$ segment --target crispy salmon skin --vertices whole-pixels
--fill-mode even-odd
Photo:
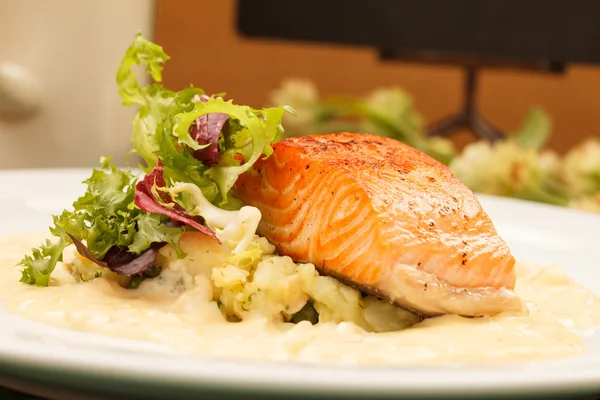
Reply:
[[[252,170],[240,177],[236,184],[237,196],[247,204],[258,208],[263,215],[258,232],[274,244],[279,252],[301,262],[311,262],[324,274],[332,276],[365,292],[376,295],[425,316],[432,316],[450,313],[468,316],[492,315],[500,312],[521,309],[521,301],[513,292],[515,284],[514,257],[474,195],[446,166],[420,151],[392,139],[366,134],[339,133],[290,138],[277,143],[271,156],[256,163]]]

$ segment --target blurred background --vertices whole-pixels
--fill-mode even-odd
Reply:
[[[459,67],[388,61],[383,63],[376,48],[361,48],[349,46],[293,42],[274,39],[266,40],[242,37],[236,28],[236,1],[159,0],[157,4],[156,39],[173,58],[165,72],[165,85],[178,89],[192,82],[210,92],[227,91],[237,102],[261,105],[269,101],[270,92],[290,78],[305,78],[311,80],[323,96],[343,94],[366,95],[380,87],[400,86],[409,93],[426,122],[433,122],[455,112],[461,105],[463,97],[462,72]],[[529,108],[534,105],[541,105],[553,118],[553,134],[548,143],[549,147],[563,152],[590,135],[600,135],[600,66],[572,65],[561,75],[545,74],[511,70],[485,70],[481,72],[478,104],[482,113],[494,124],[507,130],[517,129]],[[467,132],[462,132],[454,138],[461,145],[473,139]],[[291,12],[279,5],[278,12]],[[201,14],[202,24],[197,23]]]
[[[171,58],[164,71],[164,85],[176,91],[192,84],[212,93],[226,92],[235,102],[258,107],[282,102],[291,104],[299,112],[299,118],[285,117],[288,136],[344,130],[367,131],[400,139],[440,159],[476,191],[516,197],[600,211],[600,107],[600,67],[593,58],[600,56],[600,25],[593,19],[600,13],[598,1],[519,2],[471,1],[437,2],[433,2],[387,1],[371,2],[382,11],[393,6],[395,15],[427,16],[423,18],[377,21],[336,1],[326,7],[311,1],[297,3],[224,0],[140,0],[88,2],[73,0],[0,0],[0,169],[38,167],[75,167],[96,165],[101,155],[111,155],[119,163],[129,151],[130,121],[134,111],[121,106],[114,77],[122,55],[138,30],[164,47]],[[465,67],[477,67],[475,95],[466,116],[474,112],[489,123],[482,132],[506,134],[509,139],[493,136],[494,143],[474,133],[471,119],[442,136],[430,137],[426,134],[441,121],[463,111],[467,92]],[[431,33],[433,45],[450,42],[456,31],[465,45],[430,61],[432,48],[412,47],[407,32]],[[353,44],[353,34],[374,32],[385,22],[389,24],[385,47]],[[498,44],[473,64],[469,45]],[[282,36],[288,22],[292,20],[306,40]],[[513,60],[497,66],[494,49],[503,49]],[[365,16],[353,29],[342,28],[344,17]],[[316,42],[308,36],[350,37],[345,45],[328,37]],[[398,36],[398,47],[392,47],[399,24],[405,26],[404,37]],[[329,32],[317,23],[317,16],[326,21]],[[562,12],[559,6],[578,11],[579,15]],[[248,9],[244,33],[242,8]],[[494,22],[492,31],[484,29],[489,20]],[[401,52],[403,43],[412,53]],[[576,57],[569,49],[581,50]],[[516,44],[514,55],[509,44]],[[527,66],[516,65],[525,59]]]
[[[121,60],[136,31],[140,29],[152,36],[155,28],[156,3],[146,0],[121,0],[91,1],[63,0],[40,1],[36,0],[0,0],[0,168],[55,167],[94,166],[103,154],[122,159],[129,149],[129,136],[134,110],[122,107],[117,91],[115,75]]]

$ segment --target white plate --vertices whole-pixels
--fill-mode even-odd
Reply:
[[[198,398],[225,393],[229,396],[239,395],[246,399],[261,395],[314,397],[335,396],[372,398],[379,397],[421,397],[454,395],[462,398],[496,395],[522,396],[577,395],[600,394],[600,332],[587,332],[585,339],[590,351],[586,355],[561,361],[505,364],[501,366],[439,367],[356,367],[310,366],[297,364],[239,363],[214,359],[183,357],[167,350],[143,343],[112,339],[45,326],[15,318],[0,309],[0,372],[11,379],[0,380],[0,384],[24,385],[24,389],[35,391],[36,385],[60,387],[64,390],[91,393],[98,395],[132,395],[144,398]],[[600,216],[535,203],[485,196],[478,197],[518,260],[543,265],[558,264],[566,268],[570,275],[600,293],[600,243],[598,237]],[[50,213],[59,212],[81,194],[84,186],[79,183],[89,175],[88,170],[30,170],[0,172],[0,235],[46,229],[51,220]]]

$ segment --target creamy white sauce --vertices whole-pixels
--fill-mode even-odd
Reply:
[[[112,280],[98,279],[85,283],[77,283],[61,264],[53,275],[50,287],[42,288],[25,285],[19,282],[20,274],[17,264],[40,240],[39,234],[0,239],[0,296],[7,311],[34,320],[70,329],[118,337],[150,341],[169,346],[181,351],[203,355],[255,359],[351,364],[419,364],[465,362],[493,362],[529,359],[565,357],[585,353],[585,345],[574,329],[591,327],[600,324],[600,297],[573,281],[559,268],[540,268],[518,265],[517,293],[524,299],[528,311],[507,313],[489,317],[471,319],[450,315],[429,319],[405,330],[385,333],[369,333],[352,323],[330,323],[311,325],[308,321],[297,324],[274,322],[258,316],[236,323],[226,321],[206,288],[202,284],[180,295],[158,290],[154,292],[123,289]]]

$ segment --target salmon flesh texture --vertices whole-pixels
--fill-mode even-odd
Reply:
[[[331,276],[364,292],[389,300],[400,306],[425,316],[456,314],[467,316],[493,315],[505,311],[522,309],[521,299],[513,292],[516,279],[514,268],[515,259],[471,190],[455,177],[447,167],[424,153],[393,139],[367,134],[338,133],[306,136],[285,139],[274,145],[274,153],[269,157],[258,161],[250,171],[242,175],[236,183],[237,196],[247,204],[258,208],[263,213],[258,232],[276,246],[278,252],[300,262],[312,262],[322,274]]]

